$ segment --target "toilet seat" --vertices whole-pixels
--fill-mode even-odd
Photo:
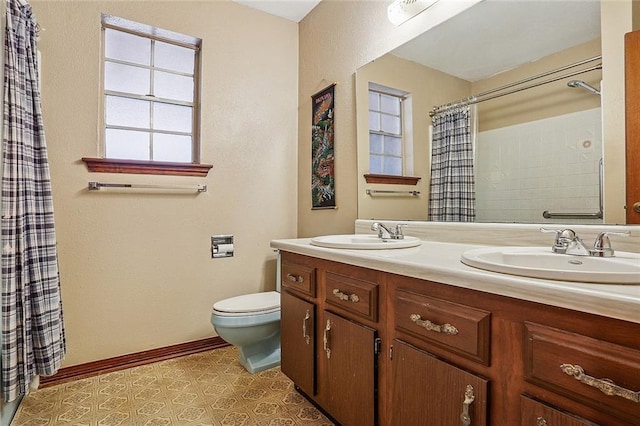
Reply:
[[[214,314],[222,316],[234,316],[259,315],[272,313],[280,311],[280,293],[273,291],[267,292],[248,294],[225,299],[214,303],[213,308]]]

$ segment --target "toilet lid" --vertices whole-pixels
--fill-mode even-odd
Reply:
[[[280,307],[280,293],[273,291],[267,292],[248,294],[225,299],[214,303],[213,308],[217,312],[236,313],[261,312],[278,310]]]

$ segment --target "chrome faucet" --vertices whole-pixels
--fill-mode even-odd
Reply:
[[[554,243],[551,250],[555,253],[564,254],[574,254],[572,253],[567,253],[568,248],[569,250],[570,244],[574,246],[572,252],[580,249],[576,248],[581,246],[585,249],[583,250],[584,255],[588,255],[588,251],[582,242],[577,236],[574,231],[570,229],[566,229],[558,230],[554,229],[540,228],[540,231],[544,233],[555,233],[556,235]]]
[[[540,232],[552,232],[557,235],[551,250],[555,253],[582,256],[611,257],[614,255],[614,251],[611,247],[610,241],[607,235],[626,236],[630,235],[630,231],[620,232],[601,232],[597,236],[592,249],[587,248],[580,237],[578,237],[574,231],[570,229],[554,229],[540,228]]]
[[[626,237],[631,235],[630,231],[625,231],[621,232],[602,232],[598,234],[595,240],[593,249],[590,250],[590,255],[598,257],[613,257],[615,253],[611,246],[611,244],[608,236],[611,235],[622,237]]]
[[[408,226],[405,224],[397,224],[395,227],[395,231],[390,229],[382,223],[378,222],[374,222],[371,226],[371,230],[378,232],[378,237],[382,239],[396,239],[394,240],[405,239],[402,231],[402,227]]]

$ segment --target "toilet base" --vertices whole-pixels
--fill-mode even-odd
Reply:
[[[241,351],[238,357],[238,362],[243,365],[248,372],[252,374],[258,373],[265,370],[279,366],[281,362],[281,355],[280,346],[272,352],[266,355],[263,353],[247,357]]]
[[[249,373],[254,374],[280,365],[281,361],[280,336],[279,330],[277,335],[265,341],[259,342],[253,345],[246,345],[238,348],[239,352],[238,360],[240,364],[244,366]]]

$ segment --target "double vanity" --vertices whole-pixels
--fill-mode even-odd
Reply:
[[[281,252],[281,313],[282,371],[292,379],[298,388],[341,425],[640,425],[640,231],[631,227],[631,238],[611,238],[615,257],[577,256],[551,252],[554,239],[530,225],[476,226],[410,223],[402,240],[382,239],[370,230],[374,221],[357,220],[355,235],[312,239],[274,240],[272,246]],[[589,242],[603,229],[576,226],[575,232]],[[530,278],[544,269],[554,277]],[[605,231],[618,232],[615,226]]]

